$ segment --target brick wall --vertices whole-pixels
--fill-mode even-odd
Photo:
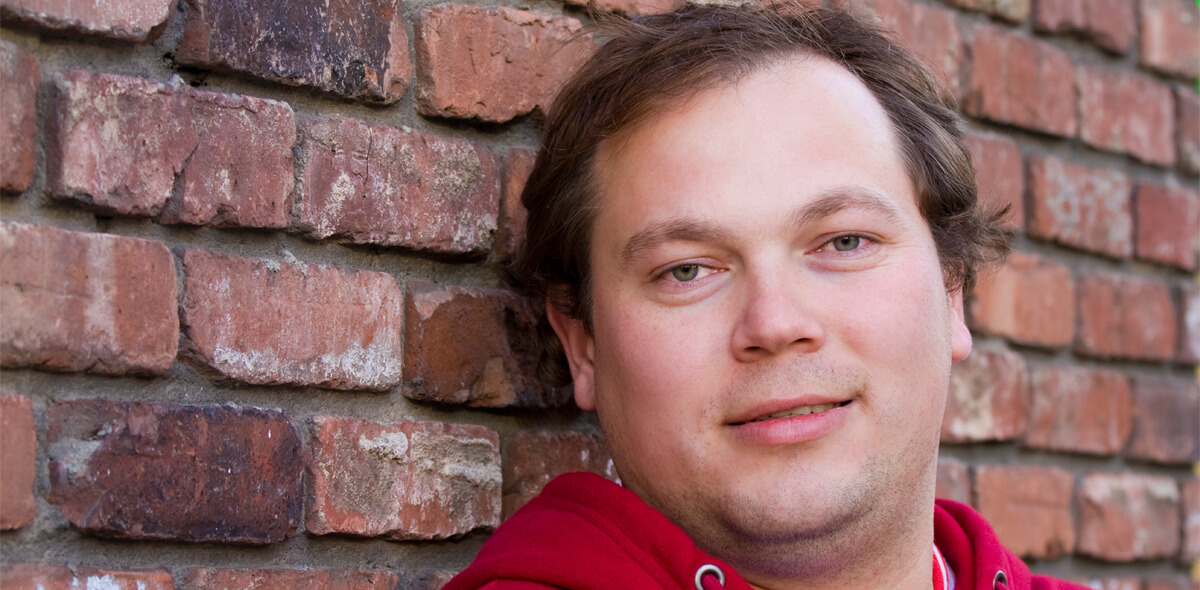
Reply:
[[[0,588],[76,588],[97,581],[119,588],[246,588],[433,588],[469,561],[495,526],[558,472],[584,468],[613,476],[596,423],[532,378],[531,310],[498,286],[498,261],[520,237],[518,195],[537,143],[539,115],[570,68],[593,49],[577,0],[497,4],[216,0],[0,0],[0,307]],[[863,0],[941,71],[971,117],[969,139],[984,197],[1013,205],[1018,252],[968,303],[977,351],[955,371],[944,429],[939,493],[975,504],[1034,569],[1108,588],[1196,588],[1200,550],[1200,484],[1191,470],[1200,455],[1200,287],[1196,286],[1200,167],[1200,13],[1190,0]],[[661,10],[670,0],[601,0],[600,8],[632,13]]]

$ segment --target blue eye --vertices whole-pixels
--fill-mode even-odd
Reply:
[[[676,267],[671,270],[671,274],[674,279],[681,282],[685,282],[693,280],[699,275],[699,265],[693,264],[688,264]]]
[[[845,235],[834,238],[831,242],[832,245],[835,250],[843,252],[851,251],[857,249],[861,243],[861,239],[859,236],[851,235]]]

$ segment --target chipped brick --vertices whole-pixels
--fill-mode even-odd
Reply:
[[[539,494],[547,483],[556,477],[565,473],[583,471],[592,472],[618,482],[617,472],[603,438],[598,435],[572,431],[541,431],[537,432],[519,431],[507,438],[504,447],[503,474],[503,518],[507,519],[518,509]]]
[[[968,358],[953,365],[947,405],[943,420],[941,438],[942,442],[959,442],[1012,439],[1021,435],[1026,428],[1025,401],[1027,394],[1026,364],[1020,354],[1004,351],[975,350]]]
[[[1030,410],[1029,429],[1022,442],[1027,446],[1042,449],[1100,455],[1114,454],[1121,450],[1129,436],[1131,427],[1131,402],[1130,385],[1125,376],[1115,371],[1068,366],[1035,368],[1030,371]]]
[[[1073,551],[1077,542],[1071,508],[1074,479],[1068,471],[1054,467],[986,465],[975,469],[975,488],[979,513],[992,525],[1003,546],[1023,557],[1041,559],[1057,559]]]
[[[1116,170],[1089,167],[1047,156],[1030,158],[1027,170],[1029,189],[1033,198],[1028,227],[1029,235],[1116,258],[1129,258],[1133,252],[1133,221],[1131,211],[1132,182],[1128,176]]]
[[[40,79],[38,63],[34,57],[9,42],[0,41],[0,104],[4,105],[3,112],[0,116],[0,190],[16,192],[23,192],[31,186],[34,177],[37,155],[37,89]]]
[[[36,506],[33,494],[35,478],[37,444],[31,400],[25,395],[0,395],[0,530],[10,530],[24,527],[32,521],[36,514]]]
[[[1130,154],[1142,161],[1153,164],[1169,166],[1175,162],[1175,138],[1174,129],[1175,109],[1171,88],[1146,76],[1112,68],[1088,66],[1078,68],[1080,99],[1080,137],[1084,142],[1101,149]],[[1138,108],[1130,108],[1135,103]]]
[[[1079,123],[1076,116],[1076,94],[1072,64],[1069,56],[1059,48],[989,25],[977,25],[972,28],[973,38],[973,60],[970,81],[963,103],[964,110],[969,114],[1050,134],[1070,137],[1077,133]]]
[[[1174,480],[1169,477],[1128,473],[1094,473],[1085,477],[1078,491],[1078,499],[1080,519],[1078,553],[1104,560],[1125,562],[1143,559],[1173,557],[1178,550],[1181,526],[1179,490]]]

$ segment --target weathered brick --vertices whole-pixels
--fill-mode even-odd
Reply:
[[[288,226],[292,193],[294,184],[292,154],[295,137],[294,115],[287,104],[258,98],[201,91],[182,84],[160,84],[133,77],[70,70],[55,77],[53,107],[48,133],[47,161],[49,190],[57,197],[79,200],[100,211],[125,215],[160,215],[164,223],[177,223],[276,228]]]
[[[177,350],[179,327],[174,259],[163,243],[139,239],[11,223],[0,225],[0,365],[6,367],[29,367],[57,371],[86,371],[103,374],[163,374],[172,366]]]
[[[1188,577],[1183,576],[1172,578],[1165,578],[1159,577],[1147,579],[1144,586],[1144,590],[1197,590],[1200,585],[1200,581],[1193,582],[1189,583]]]
[[[417,79],[416,97],[420,113],[429,116],[476,119],[491,122],[504,122],[529,113],[544,113],[560,87],[595,48],[595,41],[583,32],[581,22],[569,17],[559,17],[503,7],[489,8],[456,4],[426,8],[414,28]]]
[[[960,442],[1011,439],[1022,435],[1026,427],[1025,406],[1028,385],[1025,361],[1019,354],[1006,351],[975,350],[969,357],[953,365],[947,404],[942,425],[941,440],[945,442]]]
[[[1007,137],[988,133],[968,132],[964,138],[976,170],[976,180],[978,193],[981,201],[1001,207],[1008,206],[1009,212],[1004,221],[1005,227],[1015,231],[1023,231],[1025,226],[1024,189],[1024,175],[1020,151],[1015,141]]]
[[[1072,342],[1075,322],[1075,287],[1070,268],[1055,259],[1017,252],[1013,254],[995,274],[981,281],[967,309],[972,330],[1003,337],[1022,344],[1051,348],[1064,347]]]
[[[308,449],[308,509],[306,523],[309,533],[320,535],[333,533],[363,536],[382,536],[394,539],[443,539],[498,525],[501,507],[501,470],[498,434],[482,426],[403,420],[389,424],[351,418],[315,417]]]
[[[135,42],[144,42],[156,37],[167,18],[173,5],[172,0],[110,0],[82,2],[71,0],[3,0],[0,4],[0,18],[47,30],[79,33]]]
[[[971,485],[969,472],[966,464],[956,459],[939,458],[938,462],[935,489],[935,497],[949,499],[963,503],[969,503],[971,495]]]
[[[23,527],[33,520],[36,514],[36,507],[33,494],[37,445],[31,400],[25,395],[0,395],[0,530],[9,530]]]
[[[404,95],[412,74],[405,20],[400,0],[382,0],[370,2],[321,2],[317,0],[294,0],[290,2],[264,3],[253,0],[186,0],[186,20],[175,58],[179,63],[242,73],[288,85],[311,87],[350,98],[385,103],[395,102]]]
[[[1175,481],[1169,477],[1128,473],[1092,473],[1085,477],[1078,491],[1079,519],[1079,540],[1077,552],[1108,561],[1127,561],[1173,557],[1179,548],[1180,523],[1180,496]]]
[[[1107,50],[1119,54],[1127,53],[1136,38],[1137,8],[1134,0],[1038,0],[1033,6],[1033,25],[1036,31],[1078,34]]]
[[[1194,364],[1200,362],[1200,285],[1193,281],[1180,282],[1178,290],[1181,307],[1179,314],[1179,347],[1176,357],[1180,362]]]
[[[1200,174],[1200,94],[1187,88],[1178,87],[1174,90],[1176,102],[1176,123],[1178,163],[1183,170],[1193,174]]]
[[[1123,358],[1143,360],[1170,360],[1176,353],[1178,331],[1176,311],[1167,283],[1155,279],[1134,275],[1121,275],[1103,272],[1093,272],[1081,276],[1079,280],[1079,335],[1074,350],[1080,354],[1105,358]]]
[[[885,28],[895,32],[899,40],[909,49],[919,56],[940,78],[954,97],[961,97],[960,69],[964,59],[962,40],[956,17],[952,11],[930,5],[914,3],[909,0],[866,0],[866,4],[873,10]]]
[[[387,390],[399,384],[401,373],[403,295],[392,276],[374,271],[348,271],[316,265],[237,257],[189,248],[182,253],[184,274],[181,313],[185,331],[184,351],[220,376],[256,385],[291,385],[346,389]]]
[[[1179,560],[1184,563],[1190,563],[1200,559],[1200,480],[1195,477],[1190,477],[1183,480],[1180,484],[1183,524],[1183,540]]]
[[[1147,163],[1169,166],[1175,162],[1175,109],[1171,88],[1142,75],[1111,68],[1092,66],[1083,66],[1077,69],[1080,98],[1080,137],[1084,142],[1101,149],[1130,154]],[[1135,103],[1138,108],[1128,108]]]
[[[36,58],[7,41],[0,41],[0,104],[4,105],[0,118],[0,191],[24,192],[32,184],[36,164],[37,134],[36,107],[37,89],[40,79],[39,67]]]
[[[499,161],[495,154],[470,142],[380,126],[370,126],[350,118],[308,118],[301,121],[302,135],[301,201],[299,211],[299,227],[315,238],[344,237],[355,243],[370,243],[450,254],[481,254],[490,249],[497,221],[500,193]]]
[[[537,377],[536,318],[524,300],[509,291],[490,288],[456,287],[410,282],[405,307],[404,395],[414,400],[484,407],[520,406],[525,407],[551,407],[563,405],[570,398],[566,389],[553,389],[542,384]]]
[[[9,564],[0,566],[0,589],[13,590],[174,590],[174,581],[167,571],[120,571],[89,567],[78,567],[73,568],[36,564]]]
[[[969,86],[962,106],[969,114],[1055,135],[1074,136],[1079,128],[1076,113],[1076,91],[1071,60],[1065,52],[1052,46],[991,25],[981,24],[973,27],[973,60]]]
[[[1027,229],[1030,235],[1117,258],[1128,258],[1133,253],[1131,204],[1132,182],[1126,174],[1112,169],[1090,167],[1048,156],[1030,158],[1027,167],[1027,182],[1033,198]]]
[[[1157,71],[1194,81],[1200,74],[1200,7],[1194,2],[1175,0],[1140,0],[1141,32],[1141,64]]]
[[[681,0],[564,0],[565,4],[582,7],[593,7],[600,10],[614,12],[631,16],[654,14],[660,14],[671,10],[681,4]]]
[[[1120,451],[1129,437],[1131,426],[1131,398],[1129,380],[1123,375],[1115,371],[1068,366],[1035,368],[1030,371],[1030,427],[1022,442],[1028,447],[1100,455],[1114,454]]]
[[[984,12],[1013,23],[1019,23],[1024,21],[1028,18],[1031,8],[1031,0],[944,0],[948,4],[969,10]]]
[[[1088,579],[1079,579],[1073,581],[1076,583],[1097,590],[1142,590],[1141,580],[1135,578],[1092,578]]]
[[[64,517],[75,527],[96,535],[121,538],[261,544],[281,541],[295,534],[301,514],[303,462],[299,437],[293,425],[278,411],[232,406],[189,406],[94,400],[74,400],[51,405],[46,441],[50,461],[51,503],[58,505]]]
[[[568,472],[585,471],[596,473],[614,481],[619,480],[604,440],[601,436],[572,431],[543,431],[537,432],[517,431],[505,440],[503,467],[503,518],[507,519],[518,509],[539,494],[548,482],[558,476]]]
[[[399,577],[396,573],[383,571],[290,569],[191,569],[184,576],[179,590],[391,590],[397,590],[399,586]]]
[[[1197,264],[1197,250],[1200,246],[1200,194],[1177,186],[1143,183],[1138,185],[1135,197],[1136,237],[1136,256],[1141,259],[1172,265],[1187,270],[1195,269]]]
[[[1200,385],[1195,380],[1146,378],[1134,379],[1132,402],[1132,434],[1126,456],[1163,463],[1187,464],[1200,459]]]
[[[506,154],[503,159],[501,196],[497,230],[495,235],[496,251],[502,257],[509,257],[515,254],[518,245],[523,241],[527,212],[521,202],[521,196],[536,159],[536,153],[531,150],[521,149],[513,149]]]
[[[440,590],[459,572],[444,570],[434,570],[425,572],[418,576],[417,582],[413,585],[412,590]]]
[[[976,505],[981,515],[991,524],[1003,545],[1020,556],[1038,559],[1057,559],[1075,549],[1076,539],[1071,509],[1073,478],[1068,471],[1054,467],[986,465],[975,467],[975,479]]]

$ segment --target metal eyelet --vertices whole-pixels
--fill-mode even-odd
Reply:
[[[994,575],[993,582],[992,586],[993,590],[997,589],[999,584],[1003,584],[1007,587],[1007,578],[1005,573],[1001,570],[997,570],[996,574]]]
[[[725,583],[725,577],[723,571],[715,565],[711,564],[707,564],[700,567],[695,574],[694,582],[697,590],[705,590],[702,584],[703,577],[707,575],[712,575],[716,576],[719,584],[723,587]]]

